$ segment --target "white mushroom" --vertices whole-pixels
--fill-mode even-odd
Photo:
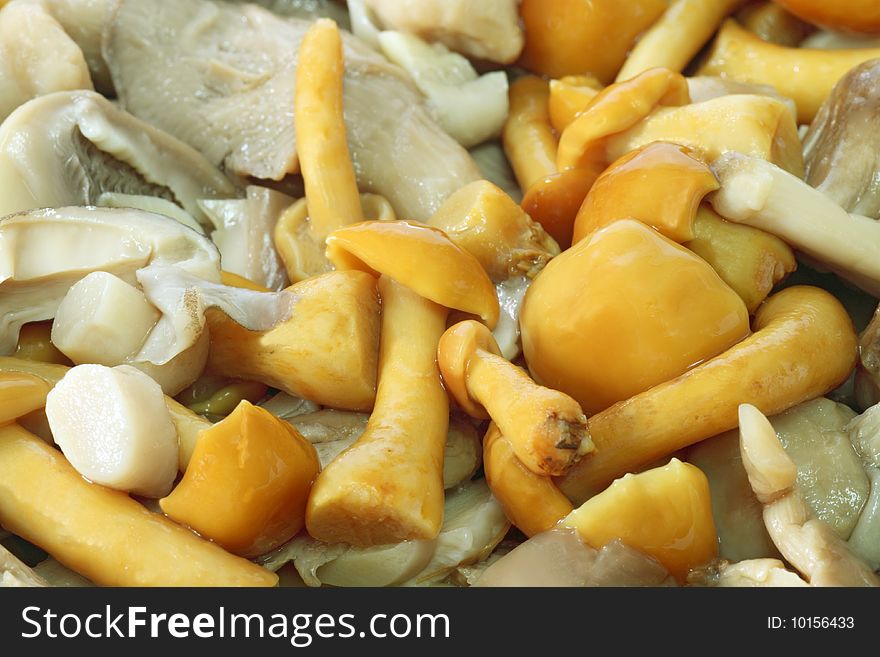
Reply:
[[[480,76],[467,59],[450,51],[441,44],[429,44],[413,34],[394,31],[383,31],[378,36],[379,45],[386,57],[406,70],[412,77],[416,85],[427,96],[429,105],[436,115],[441,126],[462,145],[468,147],[481,143],[490,138],[499,136],[509,111],[507,74],[502,71],[490,72]]]
[[[12,2],[0,9],[0,121],[4,120],[15,108],[34,97],[61,90],[92,89],[92,83],[83,53],[58,23],[39,2],[17,0]]]
[[[150,377],[136,369],[125,365],[110,368],[99,365],[79,365],[68,371],[49,393],[46,403],[46,414],[56,443],[76,470],[92,481],[110,487],[151,497],[162,497],[170,491],[178,470],[178,438],[161,389]]]
[[[14,555],[2,545],[0,545],[0,588],[11,587],[42,587],[49,586],[48,582]]]
[[[764,558],[746,560],[735,563],[730,563],[722,560],[702,569],[693,571],[688,579],[690,585],[721,587],[803,587],[809,585],[795,573],[786,569],[783,563],[777,559]]]
[[[178,204],[199,220],[205,219],[195,200],[201,198],[230,198],[238,195],[237,187],[195,150],[160,130],[120,110],[104,97],[89,91],[56,92],[39,97],[19,107],[0,127],[0,216],[36,208],[95,204],[103,192],[120,192],[162,197]]]
[[[752,488],[764,507],[763,515],[769,534],[784,558],[806,577],[810,584],[817,586],[880,586],[880,580],[862,560],[855,556],[827,524],[820,520],[812,519],[807,505],[795,484],[798,472],[794,463],[786,454],[772,426],[765,416],[754,406],[743,404],[739,410],[742,459]]]
[[[864,216],[848,213],[824,194],[793,175],[764,160],[729,151],[711,164],[722,187],[708,197],[717,212],[726,219],[765,230],[783,239],[791,245],[818,260],[874,296],[880,295],[880,260],[876,256],[880,243],[880,223]]]

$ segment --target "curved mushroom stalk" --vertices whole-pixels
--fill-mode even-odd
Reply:
[[[226,377],[263,382],[297,397],[303,397],[323,405],[352,410],[367,410],[372,408],[375,395],[380,309],[374,278],[361,272],[332,272],[292,285],[286,292],[294,301],[290,317],[266,331],[252,331],[240,325],[223,312],[209,311],[206,316],[211,342],[207,371]]]
[[[483,457],[486,480],[495,497],[500,502],[512,524],[529,537],[550,530],[573,510],[571,502],[555,485],[550,477],[534,473],[517,458],[511,444],[501,433],[494,421],[485,434],[483,445]]]
[[[494,334],[504,357],[511,360],[519,354],[519,312],[522,300],[531,281],[560,250],[554,239],[547,234],[540,224],[534,221],[502,190],[488,181],[477,181],[466,186],[449,197],[427,223],[444,231],[453,242],[476,257],[495,285],[502,313]]]
[[[0,122],[6,119],[13,110],[32,98],[57,91],[93,88],[87,65],[81,50],[40,2],[12,2],[0,9]]]
[[[96,204],[102,192],[119,192],[161,197],[178,204],[199,221],[208,221],[196,202],[202,198],[231,198],[239,195],[238,187],[195,150],[175,138],[121,110],[104,97],[89,91],[61,91],[31,100],[14,111],[0,127],[0,216],[37,208]]]
[[[785,452],[767,418],[754,406],[743,404],[739,410],[742,459],[753,490],[764,506],[764,520],[771,538],[786,560],[796,568],[815,586],[880,586],[880,579],[865,563],[855,556],[826,523],[811,518],[808,507],[796,486],[797,468]]]
[[[786,289],[770,297],[759,309],[753,324],[754,333],[722,354],[690,370],[681,376],[616,404],[590,418],[589,427],[597,452],[582,460],[557,484],[573,501],[582,501],[602,489],[613,478],[632,471],[676,450],[735,427],[737,423],[737,407],[744,401],[757,405],[769,414],[774,414],[833,389],[849,376],[857,357],[857,339],[847,312],[831,294],[816,288],[800,286]]]
[[[853,68],[838,82],[819,110],[804,139],[804,151],[806,166],[806,182],[820,190],[847,211],[880,220],[880,158],[877,137],[880,132],[880,59],[873,59]]]
[[[668,141],[689,147],[709,162],[726,152],[743,153],[769,161],[796,175],[803,173],[803,158],[795,120],[786,102],[765,95],[737,94],[718,97],[703,102],[674,107],[662,107],[655,110],[642,121],[608,139],[606,149],[608,160],[612,161],[635,149],[655,141]]]
[[[505,64],[511,63],[517,58],[524,44],[524,36],[519,24],[519,18],[516,0],[490,0],[475,4],[460,0],[364,0],[364,7],[374,14],[379,24],[385,28],[414,34],[426,40],[439,42],[451,49],[476,59],[484,59]]]
[[[880,264],[875,256],[876,246],[880,241],[880,224],[864,216],[848,213],[822,192],[810,186],[797,177],[762,159],[730,152],[713,161],[712,167],[721,182],[721,188],[708,197],[714,208],[723,218],[764,230],[783,239],[789,244],[826,265],[845,278],[875,296],[880,295]]]
[[[793,99],[797,103],[799,123],[811,123],[822,104],[831,92],[834,85],[852,68],[861,63],[880,56],[880,49],[872,48],[837,50],[820,50],[801,48],[788,48],[767,42],[740,26],[730,18],[720,30],[707,59],[699,71],[700,75],[718,75],[740,81],[770,84],[782,95]]]
[[[518,458],[534,473],[542,475],[562,475],[582,457],[594,450],[587,428],[586,417],[576,401],[564,393],[537,385],[524,371],[503,358],[489,330],[477,321],[465,321],[454,325],[443,334],[438,346],[437,359],[444,382],[457,403],[471,416],[479,418],[491,417],[511,445]]]
[[[447,310],[384,275],[378,283],[383,305],[378,382],[375,405],[365,432],[355,444],[337,457],[319,476],[312,490],[306,516],[306,525],[310,535],[326,542],[341,542],[362,546],[435,538],[440,530],[443,504],[442,463],[448,423],[448,402],[440,381],[436,360],[436,345],[445,327]]]
[[[279,180],[298,169],[295,119],[294,115],[297,53],[311,21],[276,16],[261,7],[245,4],[213,3],[206,0],[182,0],[171,5],[161,0],[124,0],[107,26],[104,52],[121,104],[131,113],[166,130],[200,150],[211,162],[237,174]],[[348,140],[360,188],[386,196],[400,216],[425,221],[446,197],[461,186],[481,177],[469,154],[432,120],[422,97],[402,71],[353,37],[343,35],[345,70],[344,103]]]

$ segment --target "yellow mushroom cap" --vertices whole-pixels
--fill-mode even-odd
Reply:
[[[749,318],[745,305],[705,261],[641,223],[626,218],[602,228],[550,262],[533,283],[525,297],[521,312],[522,343],[528,366],[536,381],[571,395],[589,414],[684,373],[687,369],[718,354],[749,335]]]
[[[573,242],[578,242],[594,230],[602,227],[618,219],[631,217],[653,227],[667,237],[680,243],[694,238],[693,223],[701,200],[708,193],[719,188],[718,182],[710,168],[694,156],[689,148],[668,142],[654,142],[627,154],[615,161],[596,181],[578,212],[574,227]]]
[[[326,256],[339,269],[353,269],[386,275],[437,304],[480,316],[490,328],[494,328],[499,318],[500,310],[493,283],[477,259],[452,241],[442,230],[421,224],[402,221],[366,221],[336,230],[327,238]]]

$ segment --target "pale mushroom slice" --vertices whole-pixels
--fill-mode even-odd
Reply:
[[[704,568],[694,570],[689,574],[688,581],[689,585],[698,586],[725,587],[804,587],[809,585],[795,573],[785,568],[784,564],[777,559],[767,558],[756,558],[733,563],[721,559]]]
[[[288,284],[287,274],[272,240],[273,231],[282,213],[294,203],[294,199],[281,192],[255,185],[248,185],[245,199],[220,200],[205,199],[198,202],[215,227],[210,236],[221,252],[224,270],[241,276],[272,290],[280,290]]]
[[[2,545],[0,545],[0,588],[11,587],[43,587],[50,586],[48,582],[31,568],[24,563]]]
[[[48,12],[43,4],[26,0],[16,0],[0,8],[0,121],[4,120],[13,110],[31,98],[56,91],[93,88],[87,65],[81,50],[65,32],[61,26]]]
[[[187,0],[171,3],[154,0],[123,1],[106,31],[104,50],[122,106],[137,116],[164,129],[200,150],[211,162],[237,174],[279,180],[298,170],[294,122],[294,95],[297,52],[310,23],[299,19],[283,19],[258,6]],[[361,190],[375,192],[387,197],[399,216],[424,221],[450,193],[481,176],[468,154],[432,120],[421,95],[403,72],[354,37],[343,34],[346,75],[344,93],[345,116],[354,167]]]
[[[880,127],[880,59],[873,59],[851,69],[836,85],[821,107],[804,138],[804,151],[806,170],[806,182],[820,190],[847,211],[880,220]]]
[[[799,470],[785,452],[770,422],[756,407],[744,403],[739,409],[740,443],[742,459],[752,487],[759,500],[764,506],[763,516],[768,531],[774,543],[788,563],[793,565],[813,586],[879,586],[880,580],[867,564],[857,557],[825,522],[812,518],[808,506],[795,485]]]
[[[204,310],[211,306],[219,306],[236,321],[252,330],[270,328],[290,315],[294,297],[287,293],[263,293],[220,285],[219,255],[214,245],[205,237],[169,218],[141,211],[90,207],[69,207],[32,211],[8,216],[0,222],[0,353],[11,353],[16,344],[20,327],[27,322],[53,318],[62,300],[73,285],[93,271],[102,271],[114,275],[130,284],[139,283],[148,301],[162,313],[133,361],[147,361],[159,365],[166,363],[196,343],[205,323]]]
[[[96,204],[103,192],[118,192],[160,197],[174,202],[198,219],[206,220],[196,201],[201,198],[228,198],[240,195],[237,186],[193,148],[121,110],[99,94],[89,91],[67,91],[45,95],[30,101],[14,111],[0,127],[0,216],[38,208]]]
[[[444,44],[450,49],[477,59],[486,59],[501,63],[512,63],[518,56],[524,44],[524,35],[519,22],[517,0],[486,0],[476,3],[465,0],[364,0],[363,4],[385,29],[395,29],[414,34],[428,41],[436,41]]]

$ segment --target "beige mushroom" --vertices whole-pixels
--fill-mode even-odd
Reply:
[[[742,404],[739,411],[742,459],[752,488],[764,507],[763,517],[771,538],[786,560],[797,568],[813,586],[880,586],[880,578],[862,561],[851,552],[844,541],[840,539],[826,523],[810,517],[808,506],[795,485],[798,469],[785,452],[767,418],[754,406]]]
[[[31,568],[24,563],[2,545],[0,545],[0,588],[11,587],[42,587],[49,586],[48,582]]]

